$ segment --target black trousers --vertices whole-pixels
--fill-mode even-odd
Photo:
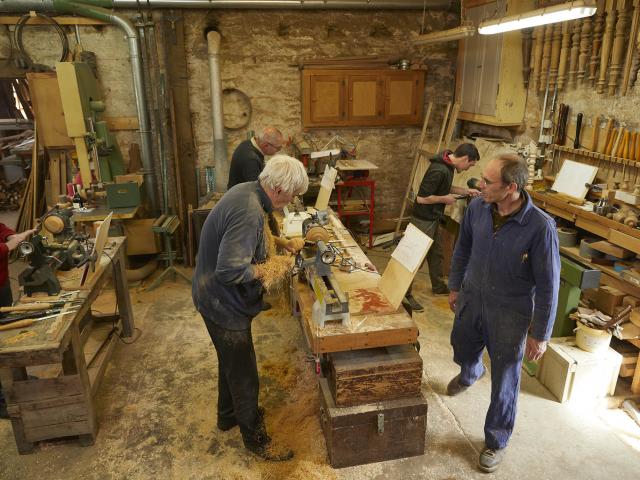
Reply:
[[[263,421],[258,411],[259,382],[255,352],[252,339],[251,328],[244,330],[228,330],[219,326],[210,319],[203,317],[207,329],[215,347],[218,359],[218,418],[223,420],[235,417],[240,428],[244,443],[249,446],[258,446],[267,443],[267,438]]]

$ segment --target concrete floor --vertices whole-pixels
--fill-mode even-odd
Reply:
[[[275,308],[254,320],[254,336],[261,376],[261,403],[266,407],[268,428],[276,439],[292,446],[297,454],[292,462],[271,464],[257,460],[243,449],[238,429],[220,433],[215,427],[216,355],[203,324],[193,308],[188,284],[166,282],[153,293],[131,290],[137,326],[142,334],[134,344],[119,343],[98,394],[97,407],[100,429],[95,446],[83,448],[70,440],[43,442],[33,455],[21,456],[16,453],[10,422],[0,420],[0,479],[32,478],[61,479],[290,479],[465,479],[488,478],[476,469],[477,455],[483,444],[483,422],[489,399],[490,379],[486,377],[459,397],[451,398],[444,393],[448,380],[457,373],[448,340],[452,319],[444,298],[427,295],[427,276],[420,273],[415,294],[426,306],[426,313],[416,317],[420,330],[421,354],[424,360],[423,391],[429,404],[427,442],[424,456],[336,470],[328,466],[325,446],[318,419],[319,406],[313,364],[308,357],[299,325],[288,313],[282,294],[270,296]],[[523,375],[518,417],[508,453],[500,469],[491,476],[497,479],[637,479],[640,474],[640,429],[622,410],[559,404],[536,379]],[[387,253],[369,252],[375,263],[385,264]]]

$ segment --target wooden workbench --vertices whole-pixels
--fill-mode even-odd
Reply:
[[[69,311],[75,305],[77,312],[37,322],[29,327],[0,332],[0,376],[18,450],[22,454],[33,452],[35,442],[47,439],[78,435],[81,445],[92,445],[97,434],[96,412],[93,400],[119,335],[130,337],[134,331],[134,321],[125,272],[125,237],[108,238],[103,254],[86,284],[79,288],[64,308]],[[104,284],[112,274],[115,286],[118,315],[96,315],[91,313],[91,306]],[[46,369],[51,374],[39,376],[44,365],[55,365]],[[39,378],[30,377],[37,369]]]
[[[411,317],[402,306],[395,310],[377,288],[380,274],[369,271],[355,270],[349,273],[341,271],[337,268],[331,268],[342,290],[349,295],[350,317],[350,325],[330,323],[321,328],[313,321],[311,311],[315,298],[306,280],[299,275],[293,278],[292,292],[303,331],[312,354],[318,354],[404,344],[413,344],[417,342],[418,329]],[[329,225],[336,245],[347,252],[358,266],[362,267],[369,260],[364,253],[332,211]]]
[[[113,213],[112,220],[125,220],[134,218],[140,209],[139,205],[134,207],[130,207],[110,209],[106,207],[95,208],[87,212],[75,211],[72,217],[73,222],[88,222],[105,220],[109,213]]]

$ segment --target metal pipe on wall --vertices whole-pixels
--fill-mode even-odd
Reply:
[[[215,183],[215,190],[219,192],[226,190],[229,169],[226,144],[224,137],[223,112],[222,105],[222,92],[219,59],[219,54],[221,37],[219,32],[211,30],[206,34],[209,62],[213,128],[214,138]]]
[[[414,9],[419,10],[427,8],[453,9],[458,2],[451,0],[310,0],[251,0],[247,1],[227,0],[146,0],[142,2],[138,0],[79,0],[79,3],[108,8],[138,8],[141,4],[154,8],[178,8],[193,9],[197,8],[210,9],[220,8],[239,9],[324,9]],[[0,11],[11,12],[41,11],[45,5],[51,5],[54,0],[0,0]]]

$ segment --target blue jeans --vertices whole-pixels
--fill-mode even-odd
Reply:
[[[486,415],[484,431],[486,447],[496,449],[505,448],[512,433],[515,421],[520,383],[521,367],[526,337],[530,321],[530,315],[526,315],[513,306],[509,297],[489,294],[484,290],[464,282],[457,300],[455,317],[450,341],[454,351],[454,360],[461,368],[460,384],[472,385],[483,374],[482,353],[486,346],[491,362],[491,401]]]

